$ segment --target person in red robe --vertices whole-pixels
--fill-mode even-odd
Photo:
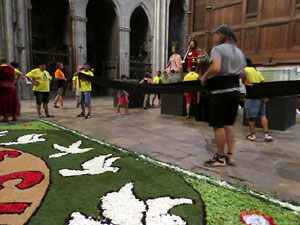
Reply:
[[[193,66],[197,67],[197,61],[198,53],[196,49],[197,49],[197,41],[193,40],[192,39],[189,43],[189,51],[188,51],[186,59],[187,63],[187,70],[190,71]],[[184,61],[183,63],[185,63]]]
[[[18,109],[18,103],[15,86],[14,82],[15,80],[15,73],[14,68],[6,64],[6,62],[4,59],[0,60],[0,115],[3,115],[3,119],[0,122],[8,122],[9,120],[8,116],[10,115],[13,117],[13,121],[17,121],[18,119],[17,115]]]

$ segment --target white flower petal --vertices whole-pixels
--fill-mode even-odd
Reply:
[[[43,142],[47,140],[43,138],[39,138],[42,136],[47,134],[29,134],[31,135],[26,135],[19,137],[16,141],[12,142],[4,143],[0,143],[0,145],[7,146],[11,145],[26,144],[41,142]]]
[[[0,137],[5,136],[8,134],[8,131],[0,131]]]
[[[73,212],[71,215],[71,217],[72,219],[68,221],[68,225],[108,225],[110,224],[99,222],[100,221],[96,221],[90,217],[86,218],[87,217],[83,215],[79,212]]]
[[[168,214],[168,211],[175,206],[181,205],[184,204],[193,204],[192,200],[190,199],[183,199],[185,198],[177,199],[172,199],[169,197],[162,197],[160,198],[147,200],[146,203],[148,206],[149,210],[147,211],[146,218],[146,224],[149,225],[155,225],[159,224],[164,225],[162,224],[171,225],[184,225],[187,223],[181,219],[179,216],[173,215]]]
[[[93,149],[94,148],[85,148],[81,149],[80,146],[82,143],[82,141],[79,141],[72,144],[68,147],[66,147],[56,144],[53,145],[53,148],[60,151],[64,153],[63,155],[55,154],[49,156],[49,158],[57,158],[67,154],[79,154],[87,152]]]
[[[111,172],[115,173],[119,171],[119,167],[111,167],[112,162],[113,162],[120,158],[121,157],[115,157],[111,159],[107,159],[112,155],[110,154],[108,155],[102,155],[98,157],[96,157],[86,162],[81,165],[83,169],[84,170],[78,170],[62,169],[58,171],[61,175],[66,177],[71,176],[77,176],[89,174],[91,175],[95,175],[102,174],[107,172]],[[50,157],[54,157],[53,155]],[[110,162],[105,162],[108,161]]]
[[[133,183],[128,183],[118,192],[109,193],[105,196],[101,198],[102,203],[103,215],[107,218],[111,219],[113,224],[120,225],[142,225],[141,221],[143,217],[143,213],[147,209],[143,201],[136,199],[132,191],[133,187]]]
[[[270,225],[270,224],[264,217],[259,215],[254,214],[252,215],[247,215],[243,216],[244,219],[247,224],[252,225]]]

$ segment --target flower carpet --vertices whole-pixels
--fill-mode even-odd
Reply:
[[[0,125],[0,224],[21,225],[25,224],[36,225],[203,225],[240,225],[244,224],[261,225],[300,225],[300,207],[298,203],[292,203],[284,202],[261,193],[242,187],[237,187],[216,179],[187,171],[178,167],[157,161],[149,157],[97,140],[93,139],[69,129],[44,121],[34,121],[29,123]]]

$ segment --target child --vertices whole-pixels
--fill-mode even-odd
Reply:
[[[150,76],[150,73],[148,72],[146,72],[143,79],[138,83],[140,84],[149,85],[153,84],[153,82]],[[143,108],[146,109],[148,109],[150,107],[149,102],[150,98],[150,94],[146,93],[145,92],[144,97]]]
[[[76,94],[76,107],[79,108],[80,106],[81,99],[80,98],[81,96],[79,82],[78,75],[83,68],[80,66],[78,66],[77,69],[76,73],[74,75],[72,80],[73,84],[73,88],[76,89],[75,96]]]
[[[55,73],[55,78],[57,81],[58,93],[55,99],[54,104],[54,108],[60,108],[59,106],[57,106],[58,101],[60,101],[61,108],[62,109],[63,109],[63,99],[65,90],[65,83],[67,80],[63,72],[63,68],[64,68],[62,63],[57,63],[57,69]]]
[[[197,99],[196,93],[192,92],[187,92],[189,93],[184,93],[184,94],[186,98],[186,118],[189,119],[190,117],[190,108],[192,103],[196,105]],[[191,81],[198,80],[199,76],[198,73],[194,72],[196,71],[196,67],[194,66],[191,67],[191,72],[189,73],[185,76],[183,81]]]
[[[123,104],[125,107],[125,114],[127,115],[131,115],[131,114],[128,109],[129,102],[128,98],[129,94],[124,90],[120,90],[118,93],[118,98],[119,100],[117,108],[117,113],[115,114],[120,115],[122,115],[120,111],[120,108]],[[121,82],[126,82],[127,78],[127,76],[123,74],[122,76],[121,74]]]
[[[163,77],[161,75],[161,71],[158,71],[156,76],[154,78],[153,83],[156,84],[163,84],[165,82]],[[157,97],[158,97],[159,105],[161,105],[161,98],[160,94],[154,94],[154,96],[152,100],[152,107],[154,107],[154,102],[156,98]]]

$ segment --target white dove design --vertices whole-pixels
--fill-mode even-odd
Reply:
[[[102,202],[101,208],[104,209],[103,214],[104,217],[111,219],[112,223],[118,225],[142,225],[143,212],[146,210],[146,206],[143,201],[136,198],[132,191],[134,184],[132,183],[128,183],[117,192],[109,193],[105,196],[101,198]]]
[[[94,148],[83,148],[81,149],[80,147],[82,143],[82,141],[78,141],[78,142],[72,144],[68,147],[67,148],[60,145],[56,144],[53,145],[54,149],[61,151],[61,153],[54,154],[49,156],[49,158],[58,158],[65,155],[70,154],[79,154],[87,152],[93,149]]]
[[[16,145],[23,144],[27,144],[39,142],[43,142],[47,140],[43,138],[39,138],[42,136],[47,134],[29,134],[31,135],[26,135],[19,137],[16,141],[12,142],[4,143],[0,143],[0,145],[5,146]]]
[[[0,131],[0,137],[5,136],[7,135],[8,131]]]
[[[148,210],[146,214],[146,224],[149,225],[165,224],[170,225],[184,225],[187,223],[181,219],[179,216],[168,214],[168,211],[172,208],[179,205],[186,204],[193,204],[192,200],[190,199],[172,199],[169,197],[161,197],[163,198],[152,199],[145,201],[148,206]]]
[[[133,193],[134,183],[128,183],[117,192],[108,193],[100,199],[101,201],[101,207],[103,210],[102,215],[103,213],[104,218],[102,221],[98,221],[90,217],[85,216],[79,212],[73,212],[69,221],[68,225],[78,225],[80,224],[89,225],[140,225],[144,224],[142,222],[145,211],[146,212],[146,216],[145,225],[186,225],[186,221],[183,221],[181,217],[174,215],[168,214],[168,211],[175,206],[186,204],[193,204],[193,200],[184,198],[177,199],[173,199],[169,197],[162,197],[154,199],[150,199],[145,202],[136,198],[136,197]]]
[[[96,157],[86,162],[81,165],[84,170],[77,170],[63,169],[59,170],[59,172],[62,176],[66,177],[71,176],[77,176],[90,174],[91,175],[95,175],[102,174],[106,172],[111,172],[115,173],[119,171],[119,167],[111,167],[112,163],[120,158],[121,157],[117,157],[109,158],[113,155],[111,154],[107,154],[109,155],[102,155],[98,157]]]

